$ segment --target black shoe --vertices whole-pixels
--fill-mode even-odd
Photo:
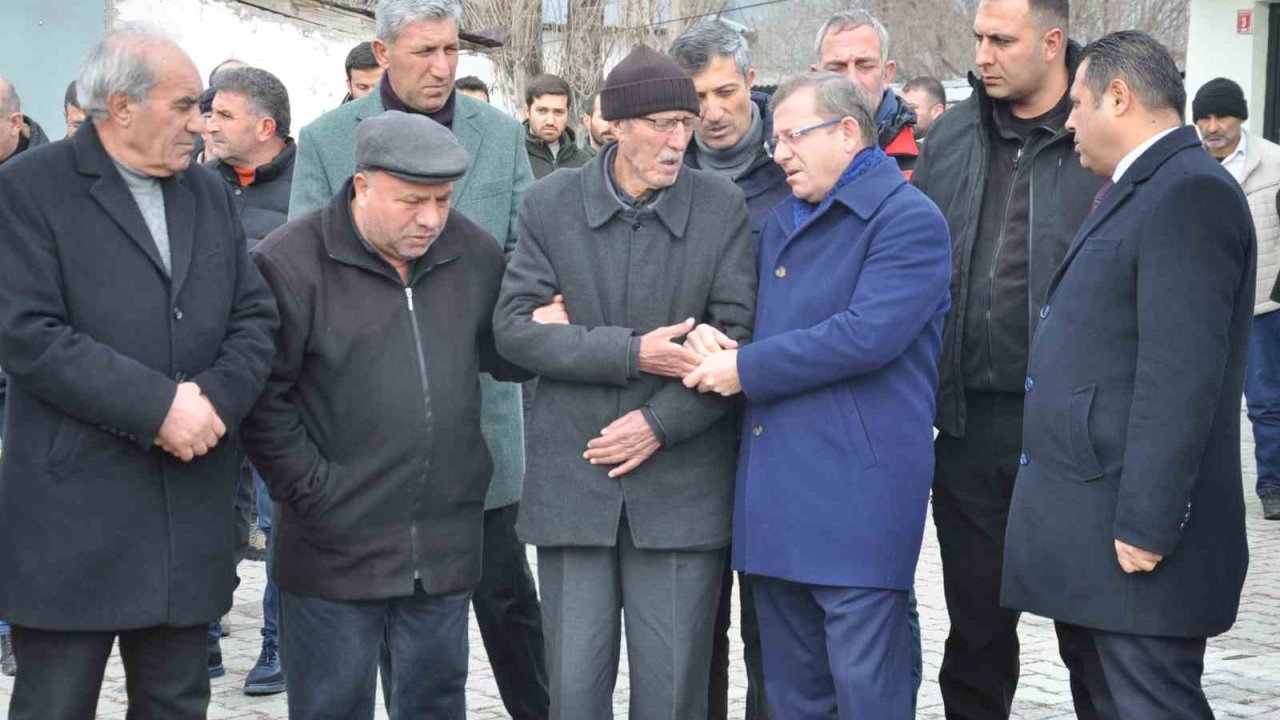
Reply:
[[[223,664],[222,655],[220,649],[220,643],[216,640],[207,644],[208,656],[208,677],[212,679],[225,676],[226,670]]]
[[[12,677],[16,675],[17,667],[16,658],[13,650],[12,639],[10,635],[0,636],[0,673],[5,676]]]
[[[1280,520],[1280,489],[1267,489],[1260,496],[1262,506],[1265,520]]]
[[[280,657],[276,643],[270,640],[264,640],[259,658],[256,664],[246,677],[244,687],[244,694],[252,696],[277,694],[286,691]]]

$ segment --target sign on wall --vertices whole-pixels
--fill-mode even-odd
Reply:
[[[1237,12],[1236,28],[1237,34],[1247,35],[1252,34],[1253,22],[1253,9],[1242,9]]]

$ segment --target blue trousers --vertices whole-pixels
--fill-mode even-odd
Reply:
[[[773,720],[908,720],[913,717],[915,682],[912,676],[912,634],[907,621],[907,591],[811,585],[753,575],[752,588],[761,635],[767,696]]]
[[[311,720],[373,720],[380,649],[385,640],[396,680],[390,690],[389,720],[464,720],[468,657],[468,621],[471,594],[469,590],[430,596],[415,582],[416,592],[410,596],[368,601],[335,601],[281,591],[281,648],[290,717]]]
[[[1257,470],[1257,491],[1260,495],[1269,490],[1280,490],[1280,310],[1255,317],[1253,321],[1244,391],[1248,414],[1254,433]]]
[[[261,632],[264,642],[278,643],[279,634],[278,629],[280,608],[279,591],[271,577],[271,564],[272,511],[273,505],[264,482],[258,472],[246,461],[252,472],[254,484],[259,527],[266,539],[266,572],[267,580],[263,598],[263,625]]]

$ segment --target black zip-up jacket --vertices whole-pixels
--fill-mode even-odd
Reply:
[[[294,164],[297,147],[292,139],[288,139],[285,148],[270,162],[256,168],[253,181],[247,186],[241,186],[234,167],[217,158],[209,165],[218,175],[231,185],[233,198],[244,228],[249,250],[255,248],[266,236],[286,222],[287,218]]]
[[[935,202],[946,216],[953,240],[952,309],[945,322],[940,372],[936,427],[953,437],[964,437],[966,412],[963,374],[964,318],[968,309],[970,269],[979,234],[980,217],[987,177],[994,106],[979,79],[971,73],[968,78],[973,90],[971,97],[943,115],[930,130],[928,141],[915,167],[913,182]],[[1071,133],[1062,128],[1033,155],[1019,161],[1030,175],[1027,247],[1028,261],[1028,333],[1033,333],[1048,286],[1104,179],[1081,168]],[[1072,79],[1081,58],[1081,48],[1072,41],[1067,49],[1067,64]]]
[[[409,283],[359,239],[350,212],[351,180],[329,204],[293,220],[269,236],[254,252],[255,260],[278,299],[282,322],[277,339],[277,354],[266,389],[243,426],[244,446],[277,504],[272,547],[273,580],[290,592],[336,600],[382,599],[413,594],[416,577],[429,594],[473,588],[480,575],[484,500],[491,474],[491,459],[481,432],[479,371],[488,372],[499,380],[522,381],[532,376],[501,360],[494,348],[491,321],[505,266],[500,246],[487,232],[455,210],[429,251],[412,265]]]

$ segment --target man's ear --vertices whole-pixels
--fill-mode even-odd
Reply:
[[[389,66],[389,45],[380,39],[374,39],[371,43],[371,48],[373,52],[375,59],[380,67],[385,71]]]

